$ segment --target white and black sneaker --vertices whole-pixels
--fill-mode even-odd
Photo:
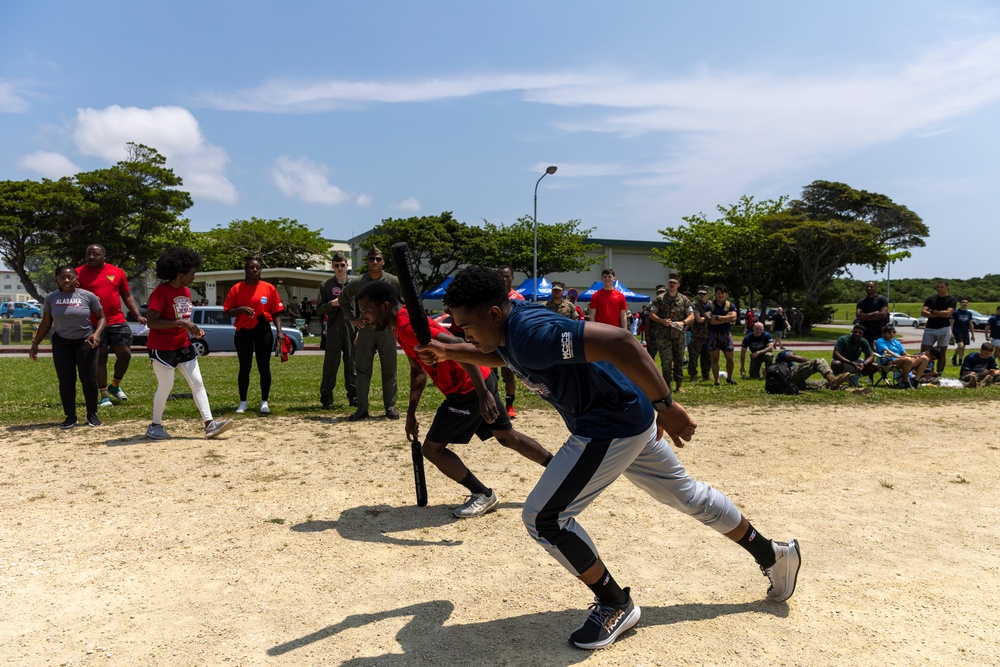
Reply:
[[[635,605],[631,597],[629,587],[623,590],[629,597],[628,602],[622,606],[615,606],[604,604],[597,600],[590,606],[591,612],[584,624],[569,636],[569,641],[576,647],[589,650],[601,649],[611,645],[619,635],[636,625],[640,618],[641,612],[640,607]]]
[[[456,517],[461,518],[469,518],[481,516],[496,507],[499,501],[495,491],[491,490],[490,494],[473,494],[469,496],[467,501],[453,512]]]
[[[212,439],[233,427],[236,424],[231,420],[226,420],[220,421],[214,420],[205,427],[206,438]]]
[[[59,429],[69,429],[73,428],[78,425],[78,420],[76,416],[67,416],[64,421],[59,424]]]
[[[797,540],[793,539],[786,543],[782,542],[772,541],[772,546],[777,561],[769,568],[760,568],[771,584],[767,592],[768,599],[777,602],[784,601],[791,597],[794,592],[801,563],[801,552]]]

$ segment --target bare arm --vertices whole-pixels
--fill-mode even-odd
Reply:
[[[627,329],[627,309],[623,309],[619,311],[620,318],[619,319],[619,327],[623,329]]]
[[[146,318],[140,314],[139,308],[131,292],[130,291],[125,293],[122,297],[127,309],[136,319],[136,321],[143,325],[146,325]]]
[[[650,401],[656,401],[670,397],[670,389],[657,366],[636,339],[626,331],[597,323],[584,325],[584,354],[588,362],[608,361],[635,383]],[[656,412],[656,420],[659,431],[666,431],[677,447],[684,447],[684,441],[689,441],[698,425],[676,401],[668,409]]]
[[[426,385],[427,376],[425,372],[414,359],[407,356],[410,368],[410,395],[407,409],[405,425],[405,432],[408,439],[413,440],[419,438],[419,424],[416,419],[415,413],[421,397]]]
[[[50,312],[45,312],[33,338],[31,346],[29,350],[29,358],[33,361],[37,361],[38,346],[48,333],[53,323],[53,320]]]

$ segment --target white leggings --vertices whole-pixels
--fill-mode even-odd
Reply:
[[[203,421],[208,422],[213,420],[206,389],[203,383],[197,359],[178,364],[177,368],[184,377],[192,391],[195,404],[199,411]],[[174,368],[152,359],[152,366],[158,382],[157,388],[153,398],[153,406],[152,423],[157,424],[161,423],[166,404],[173,387],[175,377]]]

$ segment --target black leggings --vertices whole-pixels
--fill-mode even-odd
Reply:
[[[241,402],[246,402],[254,356],[256,356],[258,371],[260,376],[261,400],[267,402],[271,383],[270,360],[274,345],[274,336],[269,322],[263,321],[252,328],[237,329],[234,339],[235,346],[239,361],[238,388]]]
[[[68,339],[53,333],[51,337],[52,356],[58,378],[60,398],[66,417],[76,416],[76,380],[78,375],[82,386],[88,415],[96,414],[98,407],[98,385],[96,377],[99,348],[90,346],[84,338],[76,339]]]

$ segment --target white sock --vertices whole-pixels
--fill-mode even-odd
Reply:
[[[245,401],[241,401],[237,409],[238,412],[245,412],[247,408],[247,402]]]

